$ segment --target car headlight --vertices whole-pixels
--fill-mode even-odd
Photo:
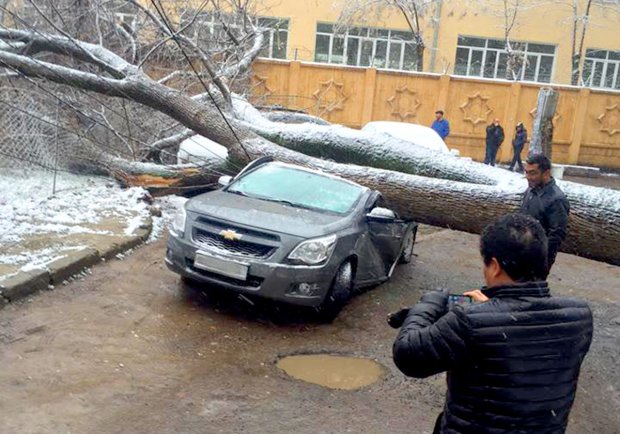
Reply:
[[[294,261],[298,261],[306,264],[313,265],[319,264],[327,260],[331,255],[335,247],[337,238],[336,235],[331,235],[324,237],[311,239],[302,242],[289,254],[288,259]]]
[[[172,228],[173,232],[180,236],[184,236],[183,235],[185,228],[187,214],[186,216],[185,206],[184,208],[183,204],[177,212],[173,220],[172,224]]]

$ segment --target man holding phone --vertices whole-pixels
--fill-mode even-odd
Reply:
[[[448,293],[436,291],[425,294],[415,306],[390,317],[389,322],[394,327],[401,326],[393,347],[394,362],[405,375],[421,378],[447,371],[448,390],[443,411],[437,419],[434,433],[564,433],[568,422],[568,416],[574,400],[580,367],[591,343],[593,327],[591,310],[584,301],[572,298],[551,297],[546,280],[547,237],[541,225],[534,218],[521,214],[511,214],[486,227],[481,236],[480,245],[486,287],[466,293],[476,303],[466,304],[458,303],[448,310]]]

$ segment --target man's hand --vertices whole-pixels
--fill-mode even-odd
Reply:
[[[464,292],[463,295],[471,297],[475,302],[485,302],[489,300],[487,296],[482,293],[480,289],[477,289],[466,292]]]
[[[403,308],[398,311],[388,314],[387,320],[388,324],[393,328],[397,329],[401,327],[409,312],[409,308]]]

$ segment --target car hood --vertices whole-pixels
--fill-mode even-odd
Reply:
[[[194,197],[188,203],[187,207],[188,211],[206,215],[244,226],[306,238],[316,237],[332,233],[342,228],[350,225],[351,215],[338,215],[325,213],[294,207],[287,205],[243,196],[219,190]]]

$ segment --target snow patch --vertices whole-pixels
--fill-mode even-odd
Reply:
[[[0,175],[0,264],[19,267],[19,271],[27,271],[44,268],[51,262],[66,256],[66,252],[84,249],[86,246],[53,245],[57,235],[89,234],[104,235],[114,235],[110,230],[98,228],[106,219],[112,219],[124,226],[124,234],[131,234],[146,221],[149,215],[148,206],[143,200],[148,194],[143,188],[122,189],[113,181],[106,178],[59,173],[56,182],[56,193],[52,195],[53,174],[45,171],[32,170],[25,173],[17,170],[5,169]],[[40,237],[38,244],[48,244],[44,247],[23,250],[19,243],[27,238],[32,239],[32,235]],[[3,280],[15,273],[0,276]]]
[[[153,217],[152,231],[146,243],[149,244],[159,239],[165,231],[171,224],[178,209],[182,207],[188,199],[184,197],[173,195],[156,198],[155,205],[159,206],[162,213],[162,217]]]

